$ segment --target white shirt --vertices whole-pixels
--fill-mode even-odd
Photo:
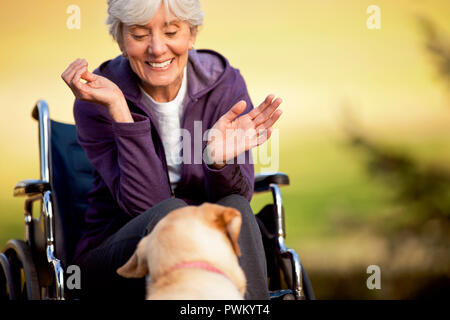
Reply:
[[[185,105],[187,92],[187,75],[186,77],[187,67],[184,70],[182,83],[178,93],[174,100],[163,103],[154,101],[154,99],[141,88],[142,96],[141,101],[150,111],[157,122],[163,145],[165,152],[166,159],[168,167],[169,178],[171,185],[173,191],[180,179],[181,171],[181,150],[182,146],[181,123]]]

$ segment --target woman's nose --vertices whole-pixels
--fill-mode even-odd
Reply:
[[[151,37],[151,42],[150,42],[148,50],[150,55],[155,56],[160,56],[164,54],[167,49],[167,47],[165,43],[163,38],[156,34]]]

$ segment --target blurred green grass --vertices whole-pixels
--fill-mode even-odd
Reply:
[[[340,230],[333,222],[340,216],[345,216],[354,220],[356,224],[365,222],[385,206],[385,200],[387,196],[387,190],[370,180],[358,158],[346,143],[344,138],[329,134],[305,138],[298,141],[289,140],[281,142],[280,159],[280,171],[288,174],[290,178],[290,186],[282,187],[283,201],[285,210],[287,241],[295,245],[300,242],[320,238],[332,238],[339,234]],[[256,213],[266,204],[272,201],[270,194],[257,195],[252,199],[252,207]]]

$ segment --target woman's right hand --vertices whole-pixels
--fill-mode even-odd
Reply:
[[[118,86],[107,78],[94,74],[88,71],[88,62],[84,59],[77,59],[62,73],[61,77],[70,88],[77,99],[83,100],[103,105],[108,108],[109,111],[114,120],[120,122],[133,122],[132,118],[127,105],[124,95]],[[82,78],[86,83],[82,82]]]
[[[104,77],[88,72],[88,62],[84,59],[76,59],[61,75],[62,78],[70,88],[77,99],[83,100],[103,105],[109,108],[115,104],[119,100],[124,97],[118,86],[108,79]],[[82,82],[81,79],[85,80],[86,83]]]

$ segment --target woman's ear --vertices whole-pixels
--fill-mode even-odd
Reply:
[[[189,50],[190,50],[194,49],[194,45],[195,43],[198,30],[198,27],[196,26],[190,28],[190,32],[191,34],[189,42]]]
[[[119,28],[120,32],[116,41],[118,45],[123,57],[128,57],[128,55],[124,45],[124,29],[125,29],[122,23],[120,23],[120,27]]]
[[[124,57],[128,57],[128,55],[126,51],[125,46],[123,44],[123,40],[121,39],[119,40],[118,38],[118,43],[117,41],[120,51],[122,52],[122,56]]]

